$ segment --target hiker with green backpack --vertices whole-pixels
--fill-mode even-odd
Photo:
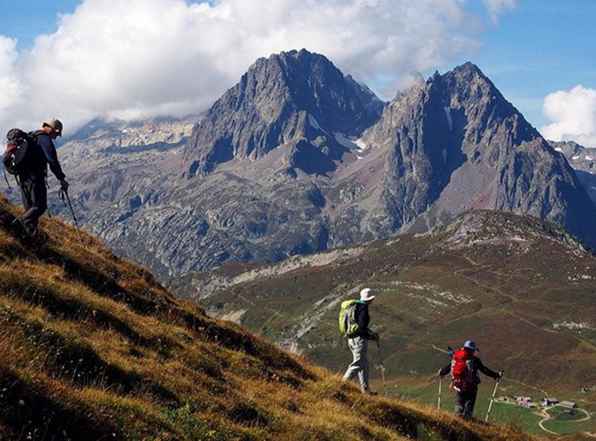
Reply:
[[[340,334],[347,339],[348,346],[352,353],[353,357],[353,361],[348,367],[343,378],[345,382],[356,376],[358,376],[361,389],[363,393],[371,394],[369,387],[368,340],[379,341],[379,335],[369,329],[370,318],[369,313],[369,306],[375,298],[371,293],[371,288],[365,288],[360,291],[360,300],[349,300],[342,303],[339,316],[339,324]]]

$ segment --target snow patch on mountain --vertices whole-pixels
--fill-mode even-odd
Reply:
[[[453,122],[451,114],[450,107],[444,107],[444,109],[446,116],[450,132],[451,131],[453,130]]]
[[[337,131],[334,135],[337,142],[346,148],[352,150],[359,150],[359,148],[357,144],[343,134],[338,132]]]

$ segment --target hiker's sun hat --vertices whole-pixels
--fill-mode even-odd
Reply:
[[[42,124],[51,128],[60,136],[62,135],[63,127],[63,125],[61,121],[57,119],[53,118],[52,119],[44,120]]]
[[[376,297],[370,294],[372,290],[369,288],[365,288],[360,291],[360,300],[365,302],[369,302],[373,300]]]
[[[464,348],[474,351],[474,352],[479,351],[479,349],[474,341],[470,340],[467,340],[464,344]]]

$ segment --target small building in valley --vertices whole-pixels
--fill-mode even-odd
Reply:
[[[569,409],[575,409],[577,408],[577,404],[575,402],[569,401],[563,401],[559,403],[560,406]]]
[[[542,402],[542,406],[547,407],[548,407],[559,404],[559,400],[555,398],[544,398]]]
[[[519,406],[529,408],[533,403],[533,401],[531,397],[518,396],[520,397],[516,397],[516,401]]]

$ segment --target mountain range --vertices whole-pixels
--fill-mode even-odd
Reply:
[[[438,73],[398,94],[390,103],[383,103],[370,89],[344,74],[325,57],[305,50],[279,53],[256,61],[241,79],[203,114],[181,120],[163,119],[130,124],[94,121],[62,146],[59,153],[73,185],[72,192],[83,222],[118,252],[149,266],[165,280],[190,272],[210,270],[228,262],[276,262],[287,258],[388,237],[405,232],[422,232],[452,221],[457,215],[471,209],[498,209],[555,221],[592,248],[596,243],[596,208],[568,160],[545,141],[475,64],[467,63],[442,75]],[[54,212],[64,208],[54,203]]]

